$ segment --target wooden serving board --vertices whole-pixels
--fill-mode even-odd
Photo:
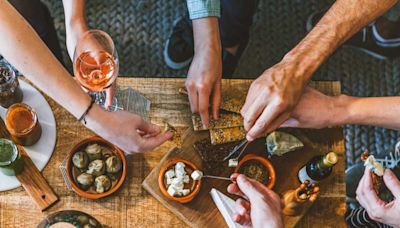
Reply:
[[[44,211],[55,203],[59,200],[58,196],[55,193],[41,173],[37,168],[29,156],[21,146],[18,146],[20,153],[22,154],[22,158],[24,163],[24,168],[22,172],[17,175],[17,179],[21,182],[21,184],[25,190],[31,197],[37,205],[41,211]]]
[[[238,197],[228,194],[226,189],[230,182],[226,181],[207,179],[203,180],[200,192],[193,201],[187,204],[181,204],[167,199],[161,192],[158,185],[158,177],[161,166],[171,158],[178,157],[191,161],[201,169],[202,167],[202,162],[200,157],[193,147],[193,143],[210,136],[207,131],[199,132],[189,130],[183,138],[181,150],[174,148],[165,155],[157,167],[155,167],[147,177],[142,184],[145,189],[165,206],[191,227],[225,227],[227,226],[222,216],[216,207],[209,193],[211,188],[215,188],[234,199]],[[272,156],[271,161],[275,168],[276,172],[276,184],[273,190],[280,194],[290,189],[296,188],[300,185],[297,175],[300,168],[315,155],[324,154],[335,148],[333,145],[335,140],[342,140],[341,130],[337,127],[336,129],[314,130],[305,130],[289,129],[283,130],[298,137],[304,143],[305,147],[299,150],[292,152],[281,157]],[[345,162],[343,155],[344,151],[333,151],[339,154],[339,161],[334,170],[333,175],[320,184],[322,192],[336,189],[333,176],[343,171]],[[246,153],[255,153],[262,156],[267,157],[265,150],[265,139],[261,138],[250,144],[246,150]],[[309,209],[310,204],[306,209],[303,214],[295,217],[284,216],[285,227],[294,227]],[[221,176],[229,177],[235,168],[229,168],[226,161],[226,166]],[[324,198],[316,200],[324,200]],[[333,206],[339,207],[337,204]]]
[[[42,212],[58,201],[58,197],[40,172],[22,146],[18,145],[18,149],[22,156],[21,158],[24,164],[24,168],[21,173],[16,176],[20,183],[40,209]],[[0,117],[0,138],[6,138],[12,141],[12,139],[7,130],[3,120]]]

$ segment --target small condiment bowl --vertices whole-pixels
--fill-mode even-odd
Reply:
[[[114,145],[105,140],[100,137],[96,136],[92,136],[81,141],[74,146],[69,153],[67,159],[66,166],[67,174],[67,178],[72,188],[79,196],[90,199],[97,199],[105,197],[110,195],[117,191],[122,185],[126,178],[127,170],[127,164],[125,156],[123,151]],[[72,163],[72,158],[74,154],[90,144],[92,144],[95,143],[108,148],[115,155],[119,157],[122,163],[122,167],[121,176],[117,183],[114,187],[107,191],[103,193],[91,193],[81,189],[75,182],[72,173],[73,164]]]
[[[256,161],[260,163],[266,168],[268,172],[269,180],[265,185],[267,188],[271,189],[274,187],[276,179],[276,175],[275,170],[273,166],[269,160],[263,157],[255,155],[256,154],[248,154],[245,156],[239,161],[238,165],[235,170],[235,173],[238,173],[242,165],[243,165],[248,162],[252,161]]]
[[[194,170],[198,170],[198,169],[192,162],[188,161],[178,158],[173,158],[168,161],[161,167],[158,180],[159,186],[160,189],[164,196],[171,200],[181,203],[187,203],[193,200],[198,193],[199,193],[201,184],[201,179],[199,180],[191,180],[194,181],[194,185],[193,189],[188,195],[180,197],[175,197],[168,194],[167,189],[165,182],[165,173],[170,169],[175,166],[178,162],[182,162],[186,165],[185,169],[189,176],[191,175],[191,171],[189,174],[187,167],[193,172]]]

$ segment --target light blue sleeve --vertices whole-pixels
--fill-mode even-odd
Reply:
[[[187,5],[189,13],[190,19],[192,20],[200,18],[209,17],[220,17],[221,14],[220,9],[220,0],[187,0]]]

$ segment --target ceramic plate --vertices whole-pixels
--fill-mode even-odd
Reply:
[[[49,105],[41,93],[29,84],[21,80],[20,81],[20,86],[23,92],[24,96],[23,103],[25,103],[32,107],[36,112],[42,128],[42,134],[40,139],[34,146],[24,147],[27,152],[38,169],[42,171],[48,162],[52,155],[56,142],[56,124],[54,116],[52,111]],[[21,186],[20,182],[18,181],[16,177],[10,177],[5,175],[0,172],[0,191],[5,191],[13,189]],[[0,115],[4,120],[7,109],[0,107]]]

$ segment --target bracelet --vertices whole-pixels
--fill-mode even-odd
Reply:
[[[86,126],[86,120],[85,118],[89,112],[92,108],[95,102],[95,99],[91,98],[91,101],[89,105],[85,111],[82,115],[78,120],[80,122],[82,122],[83,119],[83,122]]]

